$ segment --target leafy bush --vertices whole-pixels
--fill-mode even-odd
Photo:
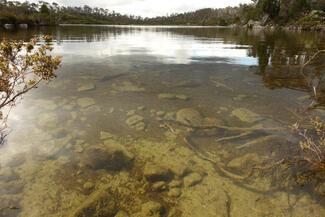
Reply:
[[[34,88],[36,88],[39,83],[43,81],[49,81],[55,77],[55,70],[57,70],[61,62],[61,58],[58,56],[52,56],[50,51],[54,50],[50,44],[51,38],[47,36],[40,38],[32,38],[29,42],[4,40],[0,41],[0,121],[0,143],[2,143],[4,137],[3,133],[6,125],[5,126],[9,108],[15,105],[16,101],[24,94]],[[37,43],[42,42],[40,45]]]

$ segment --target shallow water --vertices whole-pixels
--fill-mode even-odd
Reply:
[[[16,32],[0,33],[0,36],[25,40],[36,34],[51,34],[54,38],[55,53],[63,56],[63,63],[55,80],[38,88],[25,96],[11,113],[9,123],[11,131],[0,153],[0,216],[78,216],[71,214],[96,192],[108,186],[115,192],[111,196],[117,204],[109,216],[113,216],[119,210],[124,210],[131,216],[146,216],[143,206],[149,201],[158,201],[164,208],[160,216],[325,216],[324,197],[309,185],[299,186],[289,181],[279,171],[270,171],[263,176],[257,175],[247,180],[242,180],[232,176],[245,176],[253,166],[268,162],[275,162],[291,152],[296,139],[286,127],[297,121],[296,113],[312,103],[312,93],[307,80],[298,73],[299,66],[317,50],[325,47],[325,36],[320,33],[305,33],[254,31],[238,29],[154,27],[84,26],[66,26],[57,28],[48,28]],[[161,185],[169,185],[158,191],[145,177],[143,167],[147,164],[154,164],[171,170],[174,177]],[[110,151],[112,144],[121,146],[134,155],[133,165],[125,167],[124,162],[115,163],[110,159],[99,160],[102,152],[91,154],[94,147]],[[309,112],[324,117],[323,98],[318,97],[318,108]],[[193,173],[200,176],[193,185],[187,185]],[[233,129],[234,128],[264,128],[253,132]],[[211,125],[226,126],[232,129],[221,128],[202,129]],[[181,185],[173,188],[172,181],[180,181]],[[319,70],[315,63],[308,70]],[[310,79],[317,79],[317,75],[310,73]],[[317,62],[317,66],[324,63],[322,59]],[[323,92],[321,84],[319,92]],[[181,193],[175,196],[176,191]]]

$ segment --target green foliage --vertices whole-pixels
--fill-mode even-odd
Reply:
[[[34,88],[43,80],[52,80],[55,76],[54,72],[58,69],[62,59],[58,56],[51,56],[52,47],[49,43],[52,39],[47,36],[41,38],[33,38],[27,43],[20,41],[13,41],[3,40],[0,44],[0,79],[0,112],[2,115],[2,110],[5,106],[14,104],[18,97],[19,97],[30,90]],[[41,46],[37,44],[41,42]]]
[[[310,5],[312,10],[318,10],[325,11],[325,0],[315,0],[317,1],[312,1],[311,5]]]
[[[324,24],[325,22],[325,12],[321,11],[315,11],[315,10],[313,11],[307,15],[302,17],[303,18],[298,19],[298,20],[296,23],[302,27],[304,29],[310,29],[313,27]]]
[[[308,14],[311,10],[316,8],[320,9],[321,8],[325,9],[325,0],[258,0],[257,2],[255,11],[258,13],[258,17],[261,19],[264,15],[268,15],[273,23],[280,25],[295,24],[299,24],[298,20],[300,20]]]
[[[259,10],[262,14],[266,14],[270,16],[272,18],[276,17],[279,13],[280,9],[280,2],[277,0],[259,0],[257,6],[257,10]]]
[[[240,19],[242,23],[246,23],[250,20],[257,20],[259,17],[259,13],[255,6],[253,5],[241,5],[241,10],[240,14],[241,18]]]
[[[311,7],[307,0],[297,0],[292,3],[290,8],[289,9],[289,14],[288,14],[290,18],[300,17],[301,15],[307,11],[309,11]]]
[[[45,14],[49,14],[50,12],[50,11],[46,4],[43,4],[40,9],[40,13]]]

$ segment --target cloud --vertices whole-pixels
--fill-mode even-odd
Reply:
[[[94,7],[100,7],[110,9],[108,10],[119,12],[123,14],[128,14],[152,17],[155,16],[159,16],[174,13],[178,13],[195,10],[208,7],[215,8],[220,8],[230,6],[235,6],[241,3],[250,3],[252,0],[170,0],[172,1],[164,0],[90,0],[56,0],[56,2],[63,5],[72,6],[77,6],[88,5]]]

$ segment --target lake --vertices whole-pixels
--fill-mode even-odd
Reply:
[[[0,217],[59,217],[106,216],[227,217],[307,217],[325,217],[325,185],[316,180],[300,183],[294,168],[277,163],[298,151],[298,137],[288,128],[303,117],[316,115],[325,119],[324,100],[325,87],[320,77],[324,72],[324,55],[307,67],[308,76],[303,76],[299,69],[317,50],[325,49],[325,35],[317,32],[292,32],[205,27],[115,26],[61,26],[54,28],[48,27],[10,32],[0,32],[0,37],[27,40],[33,36],[47,34],[53,36],[54,53],[64,58],[55,80],[43,84],[23,97],[10,113],[8,124],[10,132],[0,152]],[[317,88],[318,97],[313,99],[313,88],[309,84],[316,81],[320,84]],[[307,109],[311,104],[316,105],[311,109]]]

